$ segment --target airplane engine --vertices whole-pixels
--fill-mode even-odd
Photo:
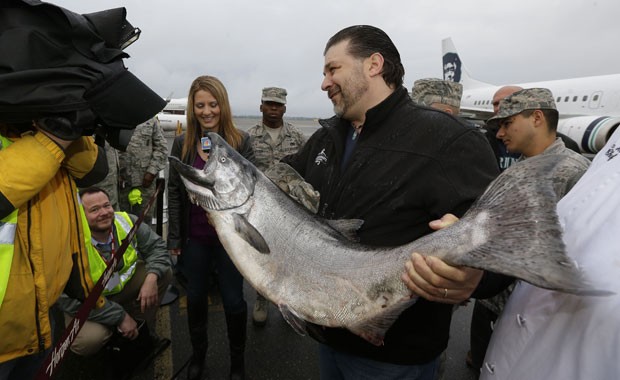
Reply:
[[[559,120],[558,127],[558,132],[562,133],[576,141],[579,145],[582,153],[590,153],[594,154],[601,150],[615,130],[620,124],[620,117],[600,116],[582,116],[578,117],[573,117]]]

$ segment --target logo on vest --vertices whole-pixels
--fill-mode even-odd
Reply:
[[[322,164],[326,164],[328,158],[325,152],[325,149],[324,149],[316,156],[315,160],[315,164],[318,166]]]

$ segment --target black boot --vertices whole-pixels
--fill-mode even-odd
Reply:
[[[227,329],[230,347],[231,366],[230,377],[231,380],[244,380],[245,376],[244,355],[246,338],[247,316],[247,310],[241,313],[233,314],[226,313]]]
[[[207,326],[207,318],[208,314],[206,308],[193,306],[188,303],[187,308],[190,337],[193,351],[187,374],[187,380],[199,380],[202,378],[207,350],[208,345]]]

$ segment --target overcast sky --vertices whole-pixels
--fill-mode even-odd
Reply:
[[[416,79],[441,76],[441,39],[451,37],[467,70],[476,79],[495,84],[520,83],[583,76],[620,73],[620,0],[579,1],[539,0],[429,0],[425,1],[407,0],[261,0],[188,1],[184,0],[58,0],[51,2],[77,13],[87,13],[125,6],[129,22],[143,31],[140,39],[126,50],[130,55],[124,65],[161,96],[186,97],[190,83],[197,76],[206,74],[218,77],[227,87],[234,115],[258,115],[261,89],[266,86],[279,86],[288,89],[287,116],[325,117],[333,115],[331,103],[319,86],[322,80],[323,52],[326,41],[341,28],[356,24],[370,24],[385,30],[399,49],[406,73],[405,84],[409,90]]]

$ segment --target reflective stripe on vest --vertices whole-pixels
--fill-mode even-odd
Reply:
[[[106,295],[119,293],[134,274],[138,257],[133,241],[124,252],[123,259],[123,267],[117,272],[120,277],[119,283],[110,289],[108,285],[102,294]],[[107,264],[92,243],[90,229],[84,228],[84,232],[89,259],[89,264],[91,276],[93,281],[97,282],[107,267]],[[115,212],[115,217],[114,224],[119,243],[117,249],[121,242],[125,239],[133,224],[128,214],[124,212]],[[83,216],[83,225],[88,226],[85,216]]]
[[[16,209],[7,216],[0,220],[0,309],[6,292],[14,251],[14,244],[18,215],[18,210]],[[0,150],[10,145],[11,141],[1,135],[0,136]]]

